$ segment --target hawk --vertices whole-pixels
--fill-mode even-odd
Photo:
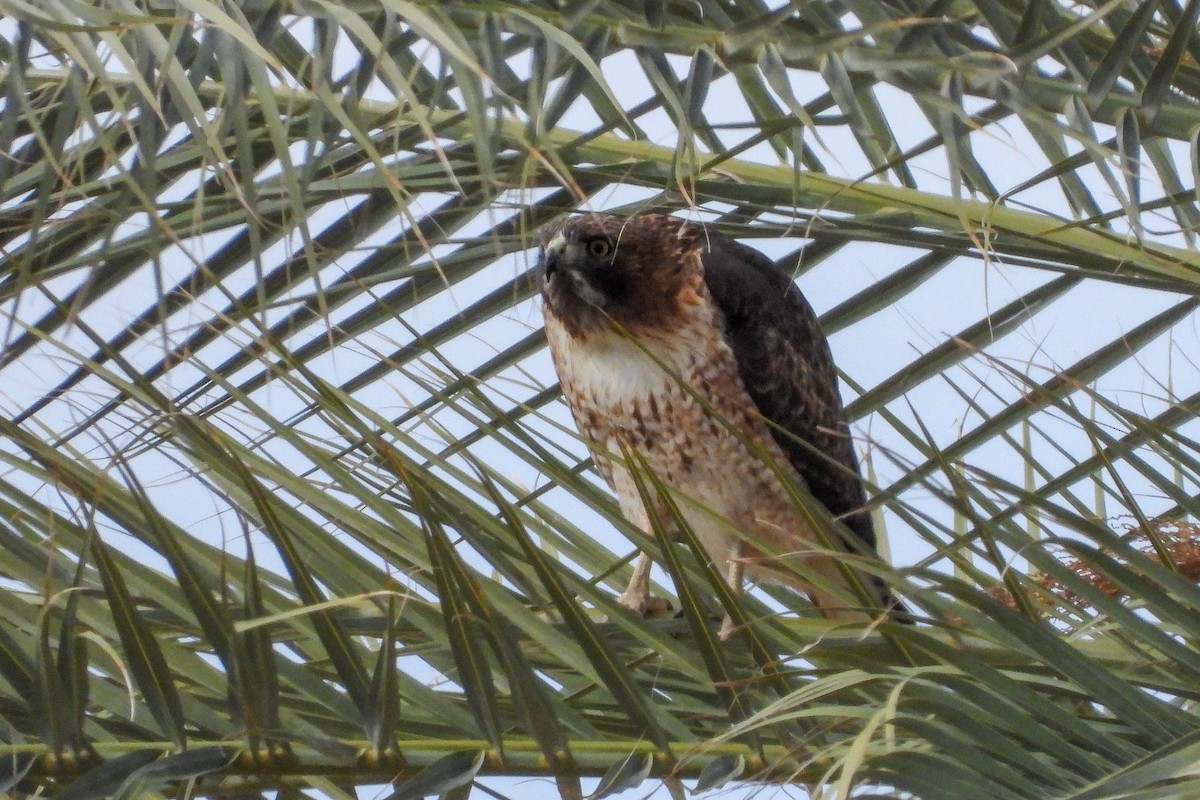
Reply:
[[[603,477],[614,490],[626,519],[651,534],[650,514],[669,524],[665,508],[646,506],[622,454],[634,454],[677,496],[681,515],[715,564],[722,566],[735,593],[743,590],[744,573],[793,585],[829,618],[862,620],[875,611],[897,614],[898,605],[880,581],[862,576],[860,583],[872,595],[869,609],[847,587],[847,574],[827,551],[780,475],[803,486],[844,524],[848,535],[833,546],[855,553],[873,552],[875,534],[841,401],[831,352],[816,316],[792,279],[761,253],[709,229],[672,216],[653,214],[629,217],[589,214],[546,225],[539,232],[545,330],[564,397]],[[642,614],[650,607],[649,558],[643,553],[620,603]],[[727,618],[721,632],[726,639],[733,631]],[[783,558],[795,569],[778,568]]]

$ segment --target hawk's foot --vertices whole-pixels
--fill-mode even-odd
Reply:
[[[630,591],[636,588],[632,586],[617,598],[617,603],[644,618],[662,615],[672,610],[672,604],[665,598],[652,596],[648,591]]]

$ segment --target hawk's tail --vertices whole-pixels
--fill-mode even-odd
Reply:
[[[889,619],[894,622],[905,624],[914,624],[915,618],[913,614],[901,600],[893,594],[889,587],[879,577],[873,577],[869,580],[879,601],[879,607],[887,612]]]

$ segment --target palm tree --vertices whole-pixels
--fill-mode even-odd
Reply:
[[[480,0],[75,2],[0,0],[0,309],[0,541],[0,785],[17,796],[356,796],[462,795],[503,775],[551,776],[563,797],[612,792],[661,777],[673,795],[717,786],[791,782],[820,797],[1183,798],[1200,794],[1200,626],[1196,335],[1200,1],[991,3]],[[578,208],[677,211],[743,239],[796,273],[830,333],[896,568],[886,576],[919,612],[921,624],[862,630],[787,611],[776,589],[712,600],[721,580],[682,546],[659,544],[625,524],[569,424],[546,359],[530,274],[532,230]],[[683,616],[635,620],[613,602],[640,546],[661,555],[660,584]],[[745,624],[735,643],[718,642],[708,609],[715,601]]]

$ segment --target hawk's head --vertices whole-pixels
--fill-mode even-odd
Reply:
[[[623,329],[634,334],[675,328],[688,311],[704,301],[705,293],[700,251],[704,245],[704,230],[675,217],[663,215],[646,215],[624,218],[600,214],[588,214],[552,223],[540,229],[540,265],[542,273],[542,293],[547,312],[554,315],[576,338],[598,330]]]

